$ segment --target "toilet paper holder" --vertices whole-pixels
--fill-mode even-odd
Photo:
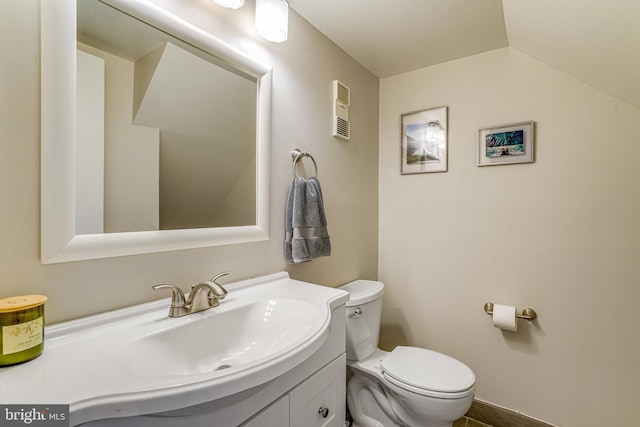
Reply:
[[[536,319],[537,315],[536,311],[533,308],[527,307],[522,309],[522,314],[516,314],[517,318],[528,320],[530,321]],[[484,306],[484,310],[488,315],[493,315],[493,308],[494,304],[491,302],[487,302]]]

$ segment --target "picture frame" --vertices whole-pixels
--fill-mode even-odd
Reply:
[[[529,163],[534,162],[534,121],[521,122],[478,129],[478,166],[486,166],[510,164]]]
[[[408,113],[401,114],[401,165],[400,170],[402,175],[437,172],[446,172],[448,167],[448,106],[442,106]]]

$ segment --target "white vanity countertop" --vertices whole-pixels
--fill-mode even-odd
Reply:
[[[229,294],[219,307],[178,318],[168,318],[169,299],[162,300],[46,327],[45,350],[41,356],[27,363],[0,369],[0,401],[4,404],[70,404],[71,425],[104,418],[132,416],[178,409],[221,398],[264,384],[283,374],[316,352],[326,339],[333,309],[348,301],[348,293],[337,289],[315,285],[290,279],[286,272],[226,285]],[[199,345],[215,346],[216,341],[233,340],[233,335],[223,333],[228,319],[245,319],[231,316],[232,311],[262,304],[273,306],[280,304],[290,313],[289,302],[308,308],[306,318],[300,322],[307,326],[292,342],[287,341],[275,350],[270,348],[267,356],[261,356],[227,369],[212,370],[187,360],[183,372],[165,361],[174,357],[172,347],[177,349],[177,365],[181,363],[181,355],[196,353]],[[180,337],[182,344],[197,350],[177,348],[170,343],[160,343],[169,354],[158,355],[140,344],[151,337],[156,344],[165,337]],[[249,324],[240,326],[245,332],[255,329],[266,331],[269,326],[268,312],[256,320],[262,324],[255,327]],[[280,310],[278,323],[295,326],[297,315],[284,313]],[[203,333],[197,326],[199,322],[213,322],[217,326]],[[225,320],[217,323],[215,316]]]

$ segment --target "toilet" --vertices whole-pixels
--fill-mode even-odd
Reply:
[[[351,295],[347,305],[347,363],[353,374],[347,385],[347,400],[349,409],[354,421],[353,427],[451,427],[453,422],[465,414],[473,402],[475,386],[475,375],[469,367],[452,357],[433,351],[416,347],[398,346],[389,353],[377,348],[378,344],[384,284],[380,282],[363,280],[357,280],[340,287]]]

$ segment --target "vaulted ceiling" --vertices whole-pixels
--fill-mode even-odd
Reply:
[[[509,46],[622,100],[640,108],[640,0],[321,0],[289,0],[290,6],[313,25],[379,78],[383,78],[471,55]]]

